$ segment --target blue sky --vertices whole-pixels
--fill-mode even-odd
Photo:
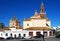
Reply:
[[[9,26],[9,21],[14,15],[20,20],[20,24],[23,25],[23,22],[24,18],[29,18],[29,17],[34,15],[34,10],[38,10],[39,13],[40,11],[40,7],[42,0],[0,0],[0,22],[2,22],[7,26]],[[44,0],[45,9],[47,18],[52,21],[51,22],[52,27],[55,26],[60,26],[60,0]]]

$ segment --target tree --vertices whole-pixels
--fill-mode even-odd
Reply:
[[[60,34],[60,31],[56,31],[55,34],[55,35]]]
[[[5,25],[4,23],[0,23],[0,29],[2,29],[6,26]]]

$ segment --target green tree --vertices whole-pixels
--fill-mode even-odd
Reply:
[[[5,25],[4,23],[0,23],[0,29],[2,29],[6,26]]]
[[[55,35],[60,34],[60,31],[56,31],[55,34]]]

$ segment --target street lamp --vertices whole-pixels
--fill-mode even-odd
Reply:
[[[43,41],[44,41],[44,28],[43,30]]]

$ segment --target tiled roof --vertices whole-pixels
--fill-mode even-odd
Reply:
[[[24,21],[30,21],[32,19],[24,19]]]
[[[47,30],[54,30],[52,28],[46,27],[30,27],[25,30],[44,30],[42,29]]]
[[[46,15],[44,14],[38,14],[33,16],[31,16],[35,18],[24,19],[24,21],[30,21],[32,19],[47,19],[47,21],[49,21],[46,17]],[[40,18],[37,17],[40,16]]]
[[[24,21],[30,21],[32,19],[36,19],[43,20],[39,18],[31,18],[29,19],[24,19]],[[48,19],[47,21],[49,21]]]
[[[17,29],[23,29],[23,27],[21,26],[19,27],[15,28]]]
[[[6,28],[0,29],[0,31],[9,30],[11,30],[7,27],[4,27]]]
[[[18,27],[13,27],[15,26],[9,28],[11,28],[22,29],[24,28],[22,26]]]

